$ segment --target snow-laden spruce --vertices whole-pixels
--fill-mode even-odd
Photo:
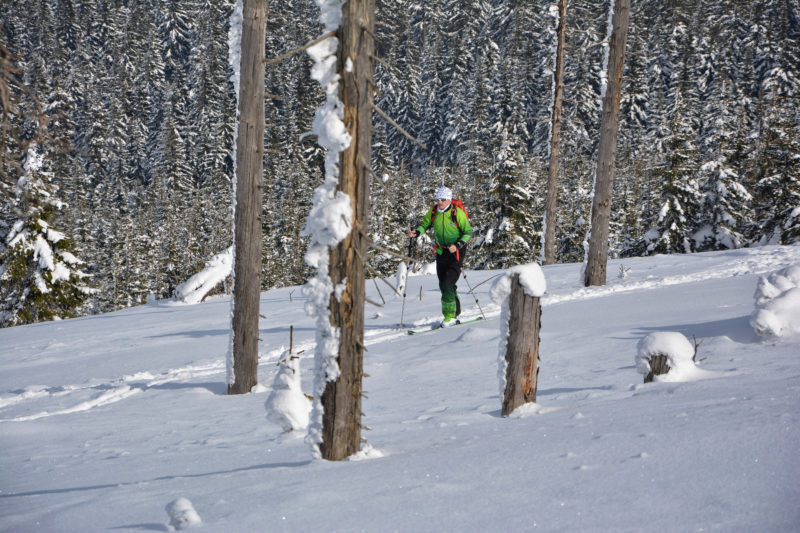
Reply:
[[[785,338],[790,339],[800,337],[800,264],[796,264],[765,276],[760,276],[754,296],[756,308],[751,315],[750,323],[756,333],[760,336],[770,340]]]
[[[505,395],[507,366],[506,356],[510,314],[509,298],[511,291],[511,282],[515,274],[519,274],[519,282],[527,295],[535,298],[544,296],[547,286],[544,274],[540,266],[535,263],[523,265],[518,265],[507,270],[505,274],[496,279],[490,291],[490,296],[494,303],[501,307],[501,311],[499,324],[500,336],[497,361],[498,365],[497,375],[499,383],[500,399]]]
[[[315,274],[302,289],[307,299],[305,310],[315,320],[316,330],[314,389],[314,400],[307,439],[316,458],[322,457],[318,446],[322,441],[323,408],[321,398],[327,382],[337,379],[340,372],[337,362],[339,339],[339,330],[331,325],[329,304],[331,294],[341,294],[332,283],[329,272],[330,249],[343,240],[351,231],[353,214],[348,194],[336,190],[339,182],[339,156],[350,144],[351,138],[343,121],[343,105],[338,96],[339,75],[336,71],[338,39],[329,37],[306,51],[312,59],[311,77],[320,84],[325,94],[325,102],[316,110],[312,128],[319,145],[326,150],[324,182],[314,192],[313,205],[302,234],[311,238],[305,258],[307,264],[315,269]],[[325,26],[325,33],[335,31],[341,23],[341,10],[344,0],[315,0],[320,9],[320,22]]]

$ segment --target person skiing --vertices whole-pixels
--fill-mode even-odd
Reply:
[[[466,212],[461,202],[453,199],[453,191],[444,185],[436,190],[435,199],[436,203],[426,214],[416,229],[409,230],[408,235],[412,238],[418,237],[432,226],[434,231],[436,266],[441,294],[441,306],[443,317],[440,327],[447,327],[459,323],[457,319],[461,311],[460,301],[458,297],[456,283],[460,276],[466,250],[466,245],[473,232]]]

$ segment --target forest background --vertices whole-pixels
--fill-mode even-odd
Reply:
[[[228,25],[234,3],[214,0],[17,0],[0,4],[1,38],[9,60],[8,86],[18,95],[10,136],[4,131],[0,193],[1,326],[54,318],[55,313],[19,314],[19,299],[30,298],[40,281],[13,251],[20,215],[35,213],[55,230],[62,256],[81,260],[82,283],[94,289],[64,307],[61,316],[105,312],[172,295],[176,287],[232,243],[232,152],[236,105],[228,57]],[[715,250],[755,245],[800,242],[800,7],[797,0],[634,0],[626,53],[610,240],[610,257]],[[503,268],[540,258],[552,106],[556,16],[550,2],[514,0],[376,1],[376,104],[426,147],[418,146],[375,114],[369,235],[378,246],[404,253],[408,244],[406,233],[430,205],[435,188],[447,183],[466,204],[476,234],[467,261],[468,269]],[[303,258],[308,241],[302,230],[322,174],[322,152],[308,132],[323,95],[310,76],[310,58],[299,54],[266,65],[266,122],[263,191],[262,289],[303,283],[311,273]],[[568,1],[557,245],[558,262],[581,262],[589,217],[599,131],[604,42],[608,30],[609,2]],[[265,57],[276,57],[319,36],[318,9],[310,0],[270,1]],[[375,250],[368,261],[380,275],[393,273],[399,259]],[[25,194],[19,178],[43,185],[39,195]],[[31,144],[42,128],[35,115],[47,117],[45,140]],[[43,197],[50,209],[33,208]],[[39,164],[27,164],[35,151]]]

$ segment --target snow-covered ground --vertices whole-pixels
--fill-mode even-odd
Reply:
[[[365,460],[336,462],[314,460],[303,433],[289,434],[266,416],[265,403],[294,325],[294,352],[300,352],[304,391],[312,391],[314,324],[304,311],[305,300],[297,286],[262,293],[260,392],[227,397],[225,369],[231,304],[227,298],[212,298],[196,306],[164,301],[105,315],[0,330],[0,530],[11,532],[167,531],[182,524],[213,532],[333,531],[468,532],[508,531],[797,532],[800,528],[800,344],[795,337],[761,339],[750,324],[759,277],[800,263],[800,247],[772,247],[611,261],[607,286],[583,289],[578,282],[580,264],[543,267],[546,276],[537,403],[501,418],[497,374],[501,308],[488,297],[496,272],[466,272],[488,320],[411,337],[396,327],[402,314],[409,325],[435,321],[439,304],[435,276],[410,276],[405,307],[383,282],[377,284],[387,303],[383,308],[367,305],[364,423],[372,429],[363,433],[372,451]],[[645,383],[637,368],[638,345],[647,334],[670,331],[699,342],[699,371],[688,380]],[[481,314],[462,279],[459,287],[467,318]],[[368,298],[382,301],[370,280]],[[616,277],[621,265],[629,269],[625,278]]]

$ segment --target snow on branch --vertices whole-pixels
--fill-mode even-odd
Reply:
[[[203,301],[211,290],[226,279],[232,273],[233,261],[233,247],[229,247],[228,249],[212,257],[206,264],[204,269],[191,277],[175,289],[175,298],[187,304],[195,304]]]

